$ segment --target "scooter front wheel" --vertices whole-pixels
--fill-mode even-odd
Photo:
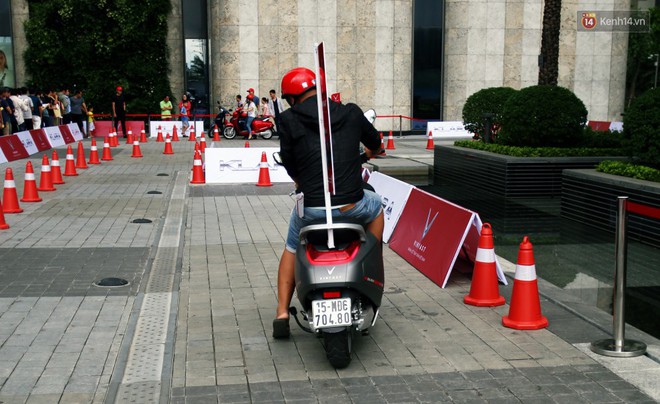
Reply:
[[[228,126],[224,128],[223,132],[223,136],[227,139],[231,139],[235,138],[236,134],[236,131],[234,127],[232,126]]]
[[[337,333],[323,332],[325,349],[327,358],[332,366],[339,369],[347,367],[351,361],[352,335],[350,329],[345,329]]]

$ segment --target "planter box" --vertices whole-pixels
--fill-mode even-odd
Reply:
[[[636,179],[600,173],[592,169],[583,169],[581,170],[565,170],[562,177],[561,215],[566,218],[590,225],[607,231],[614,232],[616,228],[617,196],[628,196],[631,201],[660,208],[660,184]],[[660,247],[660,221],[636,215],[631,213],[628,220],[627,227],[628,235],[649,245]]]

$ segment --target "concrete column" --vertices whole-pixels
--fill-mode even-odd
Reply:
[[[16,87],[21,87],[26,85],[27,77],[23,55],[24,50],[27,48],[27,42],[24,29],[24,23],[29,17],[28,0],[11,0],[12,29],[14,56],[14,66],[12,67],[15,71],[15,77]]]
[[[184,49],[182,9],[182,0],[172,0],[172,10],[168,18],[168,23],[167,44],[170,52],[169,65],[170,71],[169,75],[171,90],[177,102],[180,101],[180,97],[185,92],[184,83],[184,68],[185,60]]]

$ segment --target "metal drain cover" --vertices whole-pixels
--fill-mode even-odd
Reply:
[[[131,222],[134,223],[141,224],[152,223],[152,220],[147,219],[143,218],[138,218],[140,219],[135,219]]]
[[[169,174],[165,173],[158,173],[157,176],[169,176]]]
[[[105,278],[95,283],[96,286],[105,287],[119,287],[128,285],[130,283],[126,280],[121,278],[109,277],[110,278]]]
[[[161,191],[157,191],[153,190],[155,191],[148,191],[147,194],[162,194],[162,192]]]

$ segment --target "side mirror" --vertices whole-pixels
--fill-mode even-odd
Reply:
[[[283,162],[281,158],[280,152],[274,152],[272,155],[275,162],[279,165],[283,165]]]
[[[365,118],[373,125],[374,124],[377,117],[376,111],[374,109],[370,109],[365,112],[364,113]]]

